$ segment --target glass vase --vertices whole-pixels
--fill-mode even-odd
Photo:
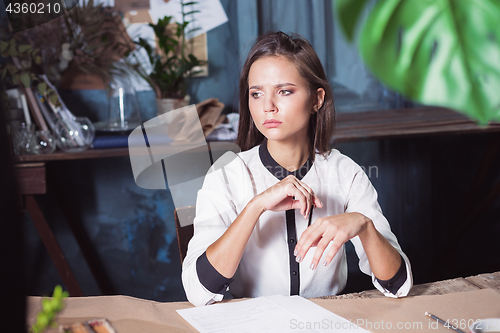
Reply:
[[[34,154],[49,154],[53,152],[56,148],[56,143],[50,131],[46,130],[36,131],[33,137],[32,145],[31,150]]]
[[[35,124],[29,124],[29,125],[24,122],[16,122],[11,122],[11,128],[13,148],[16,155],[25,155],[32,154],[33,138],[35,131]]]
[[[129,78],[118,75],[114,75],[110,84],[108,92],[108,120],[103,122],[96,123],[95,127],[97,131],[112,132],[125,132],[130,131],[141,125],[141,118],[139,106],[135,90]]]
[[[63,151],[68,152],[80,152],[89,148],[93,141],[95,133],[94,127],[91,121],[85,117],[65,117],[67,118],[60,117],[55,124],[55,130],[57,146]]]

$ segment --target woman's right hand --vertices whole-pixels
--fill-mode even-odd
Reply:
[[[301,214],[307,219],[312,206],[313,205],[321,208],[323,205],[320,200],[310,187],[303,182],[299,180],[293,175],[290,175],[258,195],[255,199],[257,200],[263,212],[269,210],[277,212],[300,208]]]

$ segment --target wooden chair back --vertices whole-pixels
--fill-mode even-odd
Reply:
[[[174,210],[174,214],[179,251],[181,261],[181,265],[187,253],[188,244],[194,233],[194,229],[193,222],[195,216],[196,210],[196,206],[192,205],[194,206],[180,207]],[[181,226],[180,221],[182,221],[185,226]]]

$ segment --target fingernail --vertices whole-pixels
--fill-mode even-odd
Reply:
[[[324,261],[323,264],[323,266],[327,266],[328,262],[327,264],[327,261]]]
[[[296,262],[300,263],[302,259],[301,256],[296,256]]]
[[[315,265],[313,262],[310,267],[311,270],[314,270],[315,269]]]
[[[297,256],[298,252],[299,251],[295,249],[294,254],[294,256]]]

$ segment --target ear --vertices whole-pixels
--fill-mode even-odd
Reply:
[[[313,112],[311,113],[315,113],[323,106],[325,95],[325,90],[322,88],[318,88],[316,91],[316,97],[313,102]]]

